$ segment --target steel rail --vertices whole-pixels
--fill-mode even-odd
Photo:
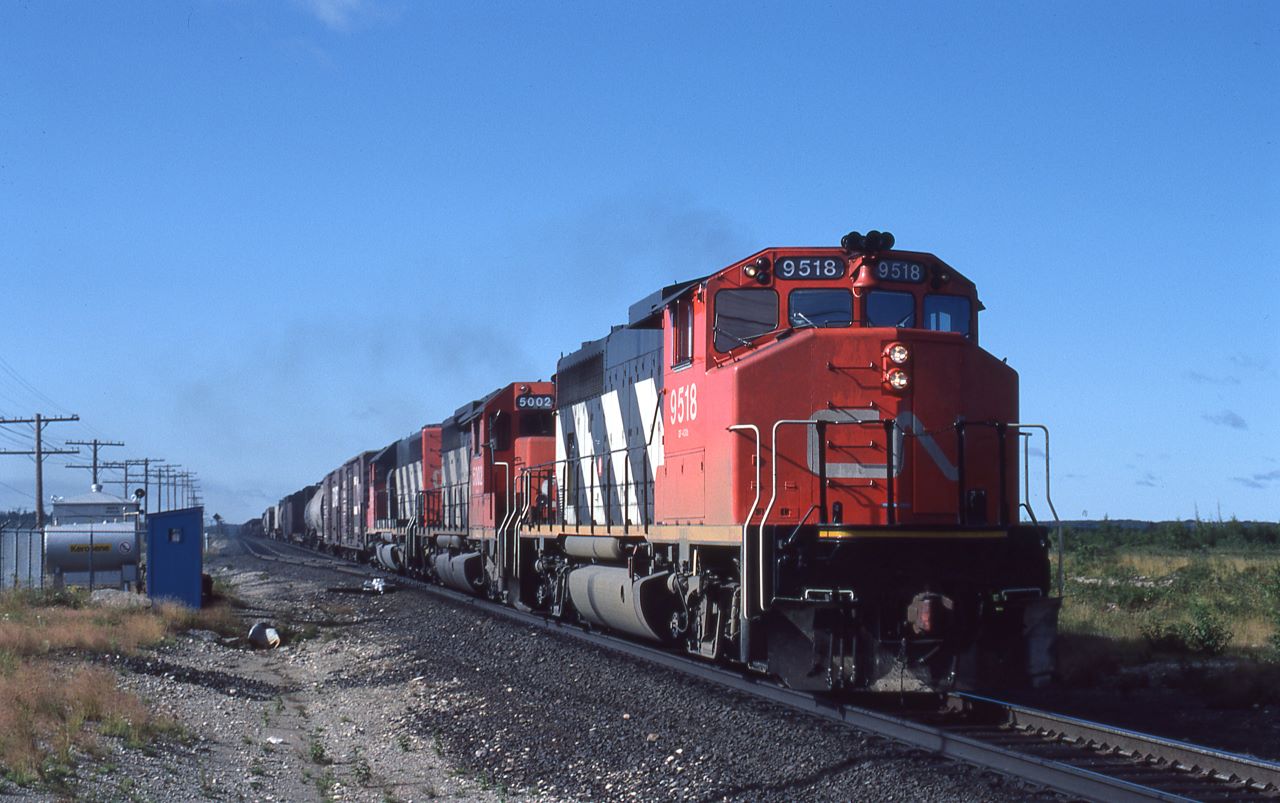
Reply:
[[[1261,792],[1270,791],[1272,797],[1280,798],[1280,764],[1253,757],[1130,730],[969,693],[954,693],[952,698],[981,709],[987,708],[1002,716],[1007,727],[1065,742],[1090,746],[1147,761],[1163,762],[1170,767],[1193,775],[1212,776],[1214,780],[1241,783],[1245,788]]]
[[[413,578],[397,576],[392,580],[454,602],[606,649],[924,751],[1042,786],[1076,798],[1101,801],[1280,800],[1280,764],[1013,704],[974,694],[956,693],[948,697],[988,717],[983,725],[961,720],[939,725],[930,721],[940,715],[914,717],[889,713],[781,686],[764,677],[754,676],[536,613],[523,611]],[[290,559],[277,551],[280,561]]]

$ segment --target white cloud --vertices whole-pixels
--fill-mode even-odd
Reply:
[[[342,31],[348,30],[359,20],[381,16],[382,12],[371,0],[295,0],[328,27],[333,30]]]

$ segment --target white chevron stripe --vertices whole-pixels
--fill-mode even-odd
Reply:
[[[612,470],[612,482],[617,491],[617,499],[620,513],[625,505],[628,520],[635,522],[640,521],[637,496],[634,492],[635,477],[631,476],[626,464],[629,458],[626,427],[623,418],[618,391],[613,390],[600,397]]]
[[[650,470],[656,475],[657,468],[664,463],[663,432],[663,417],[659,408],[660,400],[655,380],[650,378],[635,384],[634,388],[641,417],[645,440],[649,445],[649,458]]]

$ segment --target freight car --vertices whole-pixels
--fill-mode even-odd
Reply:
[[[304,519],[306,505],[315,493],[318,486],[308,486],[285,497],[278,503],[265,511],[260,522],[261,531],[266,537],[296,543],[304,543],[307,531]]]
[[[421,431],[421,514],[411,527],[380,533],[389,566],[457,588],[771,674],[798,688],[912,691],[1044,680],[1049,670],[1059,600],[1050,595],[1047,529],[1020,522],[1019,435],[1017,374],[979,346],[979,299],[974,284],[934,254],[894,249],[892,234],[847,235],[837,247],[766,249],[701,278],[666,286],[631,307],[626,323],[560,359],[553,382],[513,382]],[[371,554],[365,532],[324,531],[321,542],[332,551]],[[327,477],[307,510],[340,493]]]

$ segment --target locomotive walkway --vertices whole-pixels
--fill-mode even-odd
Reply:
[[[969,694],[949,694],[942,708],[886,710],[788,689],[767,680],[711,665],[653,646],[631,642],[409,578],[397,577],[395,582],[495,614],[594,644],[790,708],[948,758],[986,768],[1077,798],[1111,801],[1280,800],[1280,764]],[[326,567],[367,578],[373,570],[358,569],[295,546],[260,540],[244,543],[257,558]]]

